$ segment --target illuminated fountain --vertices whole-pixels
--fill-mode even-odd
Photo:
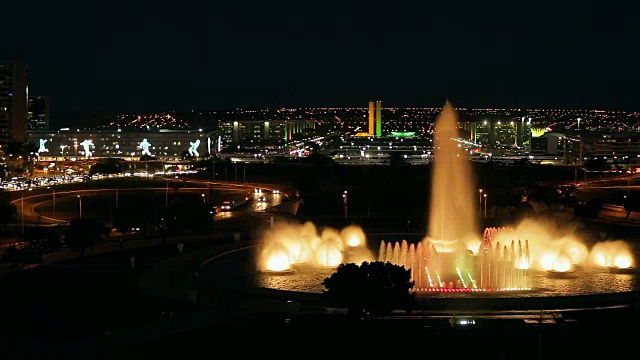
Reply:
[[[401,265],[410,270],[416,291],[456,292],[531,290],[531,271],[547,271],[550,276],[567,275],[588,266],[590,270],[607,268],[612,270],[631,269],[634,265],[632,251],[626,243],[598,244],[590,251],[569,229],[557,229],[540,221],[525,220],[515,228],[486,228],[481,238],[477,235],[478,223],[475,206],[476,194],[470,162],[459,142],[457,114],[447,101],[435,123],[434,147],[435,157],[433,165],[430,209],[428,223],[428,236],[416,244],[409,244],[406,240],[394,243],[381,241],[377,260]]]
[[[366,235],[360,227],[352,225],[339,230],[331,228],[325,228],[319,231],[313,223],[307,222],[303,224],[278,223],[264,232],[261,237],[258,261],[258,269],[263,272],[286,273],[293,273],[295,265],[331,268],[336,267],[340,264],[346,262],[360,263],[364,261],[370,261],[374,258],[366,245]]]
[[[480,231],[477,210],[477,195],[470,161],[458,141],[457,116],[451,105],[446,103],[436,121],[434,141],[435,156],[432,175],[431,199],[428,223],[428,234],[422,240],[380,241],[376,256],[368,249],[366,235],[360,227],[351,225],[341,230],[330,228],[318,229],[313,223],[295,224],[283,223],[275,224],[260,236],[257,283],[261,286],[286,290],[320,292],[322,280],[331,274],[339,264],[378,260],[404,266],[411,271],[415,291],[445,293],[438,296],[473,296],[455,293],[475,293],[490,292],[497,297],[508,296],[518,290],[518,297],[571,295],[629,291],[634,288],[634,275],[627,274],[636,270],[632,248],[625,241],[606,241],[597,243],[589,249],[578,235],[579,229],[566,225],[562,227],[551,221],[529,218],[511,227],[489,228]],[[279,274],[294,274],[283,279]]]

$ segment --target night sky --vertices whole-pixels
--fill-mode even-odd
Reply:
[[[23,57],[29,60],[30,94],[49,94],[53,111],[118,111],[209,110],[236,108],[350,106],[365,106],[369,99],[381,99],[385,106],[440,106],[448,96],[457,107],[518,107],[640,110],[638,43],[640,38],[640,17],[636,9],[619,7],[596,8],[586,1],[570,6],[555,2],[511,2],[512,6],[490,6],[482,2],[452,2],[418,5],[396,1],[335,5],[328,2],[287,2],[286,6],[272,1],[152,1],[50,1],[33,0],[4,2],[0,58]]]

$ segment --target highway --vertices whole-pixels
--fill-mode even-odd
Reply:
[[[166,186],[161,187],[110,188],[55,191],[55,187],[48,193],[30,194],[30,191],[25,191],[22,196],[10,202],[17,208],[17,226],[48,225],[63,225],[68,223],[76,214],[69,212],[69,198],[101,195],[102,196],[109,195],[117,203],[120,198],[131,192],[142,192],[165,193],[168,200],[176,195],[175,184],[180,183],[179,193],[202,193],[203,201],[209,201],[208,197],[211,191],[229,194],[228,199],[237,199],[237,206],[228,211],[221,210],[219,204],[211,204],[216,210],[216,219],[224,219],[251,212],[265,212],[274,206],[280,205],[282,201],[290,198],[291,191],[281,191],[270,185],[239,183],[186,179],[167,179]],[[57,204],[57,210],[51,214],[50,209],[55,209]],[[85,205],[85,212],[91,211]],[[62,208],[66,205],[66,209]]]

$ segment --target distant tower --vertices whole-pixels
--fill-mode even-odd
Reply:
[[[382,122],[381,105],[381,101],[376,101],[375,104],[375,125],[376,123],[375,130],[376,136],[381,136],[382,134]]]
[[[373,101],[369,101],[368,123],[368,134],[372,137],[375,133],[375,102]]]
[[[10,141],[22,141],[25,139],[27,127],[27,100],[28,96],[27,73],[27,63],[23,60],[10,60],[4,61],[0,60],[0,144],[5,144]]]

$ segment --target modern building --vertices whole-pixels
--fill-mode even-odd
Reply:
[[[565,149],[565,135],[560,133],[551,132],[547,132],[539,136],[532,136],[530,140],[530,145],[529,154],[533,156],[538,155],[564,155]]]
[[[135,161],[146,154],[159,160],[179,160],[188,155],[196,158],[201,157],[206,157],[218,151],[219,139],[216,131],[184,130],[126,130],[122,129],[78,130],[60,129],[62,130],[33,130],[28,132],[27,139],[38,147],[38,154],[41,160],[51,160],[77,158],[122,158]]]
[[[524,148],[526,144],[532,138],[526,133],[531,127],[530,122],[525,122],[524,119],[520,121],[511,121],[487,120],[461,123],[461,128],[469,133],[469,141],[480,144],[491,149],[508,146]]]
[[[387,136],[368,136],[364,133],[349,137],[341,138],[341,142],[333,143],[327,148],[322,151],[326,154],[332,156],[335,161],[342,164],[350,164],[359,165],[388,163],[394,158],[400,158],[409,163],[420,164],[428,163],[432,158],[433,148],[432,143],[432,139],[427,139],[417,136],[415,132],[393,132]]]
[[[369,101],[368,124],[368,134],[371,136],[382,136],[382,108],[381,101]]]
[[[49,96],[28,96],[28,109],[27,126],[27,130],[49,130]]]
[[[27,63],[23,60],[0,60],[0,145],[5,144],[11,141],[24,141],[27,128],[27,118],[28,106],[27,101],[28,95],[27,72]]]
[[[225,148],[232,144],[248,147],[254,147],[286,144],[295,139],[298,135],[302,135],[315,129],[315,121],[311,120],[239,120],[237,121],[221,121],[219,124],[219,130],[221,138],[221,147]]]
[[[592,159],[602,158],[606,159],[608,163],[631,170],[637,169],[640,165],[640,133],[631,132],[625,133],[610,133],[588,132],[581,132],[583,133],[571,135],[566,137],[566,163],[570,165],[584,165],[587,160]]]

